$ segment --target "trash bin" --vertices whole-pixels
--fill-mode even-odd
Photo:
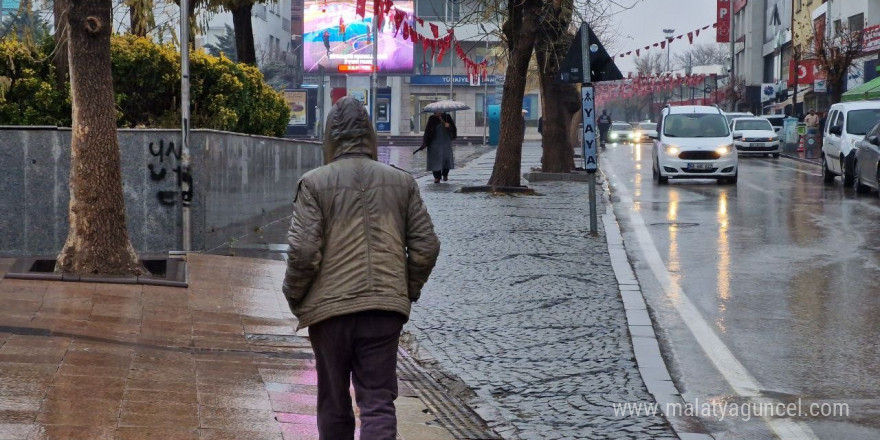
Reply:
[[[815,159],[820,157],[821,143],[821,135],[817,133],[809,133],[804,135],[804,148],[805,158],[810,159]]]

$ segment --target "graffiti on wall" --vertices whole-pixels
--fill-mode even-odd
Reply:
[[[149,171],[151,180],[155,182],[162,182],[173,173],[178,190],[161,190],[156,193],[159,203],[164,206],[175,206],[180,199],[182,206],[189,206],[192,200],[192,173],[188,170],[183,170],[181,166],[182,150],[181,146],[169,141],[160,140],[148,143],[148,149],[152,158],[147,167]]]

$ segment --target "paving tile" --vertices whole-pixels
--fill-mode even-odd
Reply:
[[[19,440],[26,439],[35,429],[35,425],[31,424],[1,423],[0,424],[0,440]]]
[[[193,391],[166,391],[148,390],[126,389],[123,397],[124,401],[131,402],[150,402],[157,403],[162,402],[172,404],[198,404],[199,401],[197,392]]]
[[[200,439],[203,440],[282,440],[282,434],[280,431],[276,433],[265,431],[250,431],[232,430],[210,429],[202,429],[200,432]]]
[[[119,426],[172,427],[185,428],[199,426],[199,406],[195,404],[190,404],[163,402],[146,402],[124,401],[119,418]]]
[[[115,440],[199,440],[199,428],[169,428],[151,427],[147,428],[141,427],[119,427],[116,432]]]
[[[318,440],[318,434],[317,427],[312,425],[298,424],[291,424],[285,423],[281,425],[283,440]]]
[[[37,425],[27,440],[113,440],[115,436],[116,423],[93,426],[50,425]]]

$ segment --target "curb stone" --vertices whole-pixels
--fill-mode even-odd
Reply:
[[[667,404],[685,405],[680,392],[671,377],[661,353],[660,347],[650,314],[638,281],[628,257],[618,222],[613,210],[610,195],[611,189],[608,183],[608,179],[603,177],[603,189],[602,202],[606,207],[606,213],[601,216],[614,272],[620,288],[620,294],[624,304],[630,337],[639,371],[643,381],[675,433],[682,440],[710,440],[714,438],[704,432],[695,432],[694,427],[698,427],[703,431],[702,425],[696,417],[670,415],[667,411]]]

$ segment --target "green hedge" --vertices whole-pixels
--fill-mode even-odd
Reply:
[[[191,115],[193,128],[205,128],[268,136],[283,136],[291,112],[281,94],[266,84],[258,68],[243,64],[235,63],[224,57],[214,57],[199,50],[191,54]],[[179,126],[180,65],[178,48],[168,44],[162,45],[131,35],[117,35],[110,40],[115,99],[120,127],[174,128]],[[0,77],[9,77],[9,89],[0,94],[0,125],[70,125],[70,103],[66,86],[63,93],[56,89],[53,78],[54,70],[46,55],[52,52],[51,40],[34,50],[12,40],[2,40],[0,44]]]

